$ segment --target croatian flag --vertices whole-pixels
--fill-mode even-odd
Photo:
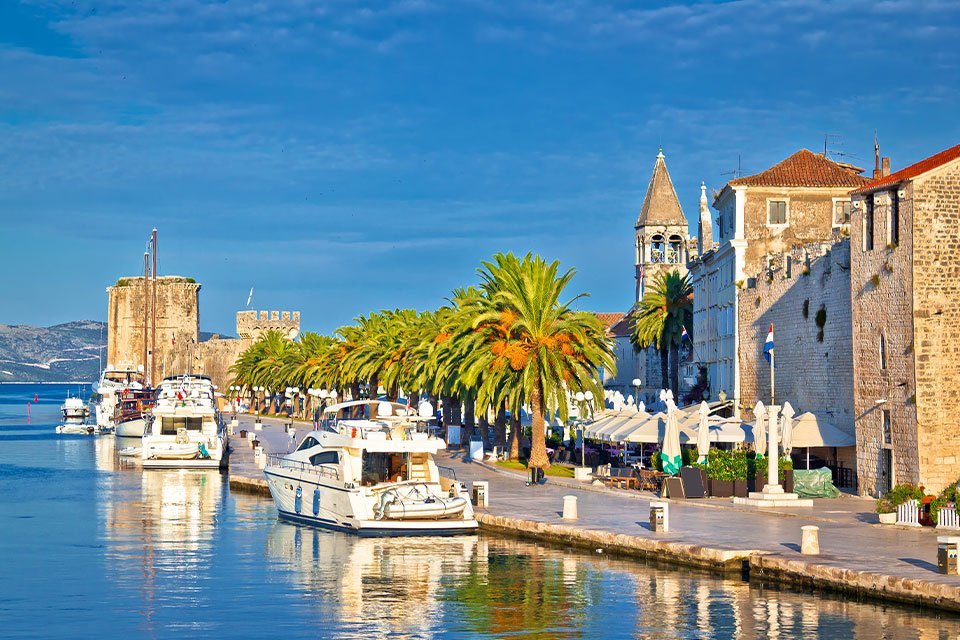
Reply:
[[[685,340],[690,340],[689,335],[685,327],[682,324],[681,342]]]
[[[764,344],[763,351],[764,356],[768,363],[771,362],[771,354],[774,348],[774,329],[773,324],[771,324]]]

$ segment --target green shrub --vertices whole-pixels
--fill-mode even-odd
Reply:
[[[935,525],[938,524],[939,516],[939,509],[948,506],[955,506],[958,501],[958,484],[960,484],[960,478],[952,484],[947,486],[930,504],[931,519]]]
[[[651,456],[651,467],[656,471],[663,472],[663,466],[660,451],[655,451]]]
[[[911,499],[922,500],[924,495],[923,488],[912,484],[899,484],[877,500],[876,513],[888,513],[896,511],[896,507]]]
[[[700,458],[696,448],[686,447],[681,447],[681,458],[683,466],[692,466],[696,464]]]
[[[748,458],[748,477],[765,476],[767,472],[768,464],[766,455],[758,454],[754,454],[753,458]],[[778,481],[782,484],[785,480],[784,470],[793,469],[793,465],[792,460],[788,457],[780,457],[778,467]]]

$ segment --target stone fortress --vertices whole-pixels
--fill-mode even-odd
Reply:
[[[300,311],[239,311],[236,315],[236,331],[239,338],[223,338],[216,334],[202,341],[200,331],[200,284],[193,279],[179,276],[159,276],[156,280],[156,337],[154,341],[153,282],[140,276],[120,278],[116,285],[108,288],[108,366],[136,368],[143,367],[147,381],[155,385],[166,376],[187,373],[208,375],[222,393],[229,387],[231,375],[229,370],[239,355],[266,331],[277,330],[294,339],[300,332]]]

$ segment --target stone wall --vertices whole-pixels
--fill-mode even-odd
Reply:
[[[762,351],[770,323],[775,326],[776,404],[790,403],[799,413],[811,411],[852,435],[854,431],[852,391],[853,383],[853,359],[851,343],[850,254],[849,241],[843,240],[826,250],[819,244],[777,258],[776,262],[785,266],[773,272],[771,279],[762,273],[738,291],[738,326],[740,345],[739,361],[741,376],[740,409],[748,414],[758,400],[770,405],[770,370]],[[803,260],[805,252],[822,255],[807,262]],[[789,256],[790,268],[785,267]]]
[[[108,343],[107,362],[116,367],[144,365],[148,369],[150,364],[144,362],[144,330],[146,325],[146,337],[149,345],[152,326],[146,319],[147,308],[144,303],[152,300],[152,284],[145,289],[143,276],[118,279],[117,284],[108,288]],[[175,346],[174,341],[180,342],[197,341],[199,337],[199,291],[201,286],[190,279],[174,276],[161,276],[157,280],[156,349],[154,357],[156,376],[159,377],[165,363],[169,362]]]
[[[899,242],[897,246],[888,245],[890,202],[886,195],[855,196],[851,222],[851,297],[853,308],[854,380],[854,400],[860,493],[874,495],[882,492],[881,473],[885,449],[892,452],[893,472],[890,484],[920,482],[916,422],[914,357],[913,294],[913,211],[909,197],[900,204]],[[874,198],[874,242],[872,251],[864,248],[866,198]],[[884,411],[889,411],[890,427],[889,438],[884,433]],[[881,335],[885,365],[881,364]]]
[[[744,206],[744,237],[748,242],[745,257],[744,272],[748,274],[758,273],[764,269],[766,256],[786,253],[797,247],[810,243],[821,242],[834,238],[833,216],[834,198],[849,199],[847,188],[775,187],[746,187],[746,196]],[[768,200],[781,200],[787,200],[787,226],[768,226]]]
[[[910,207],[913,211],[915,240],[913,244],[913,306],[916,403],[917,436],[919,452],[919,481],[930,491],[937,491],[960,478],[960,257],[960,161],[955,161],[917,179],[907,188],[902,209]],[[901,265],[897,264],[893,267],[898,274]]]
[[[236,313],[236,325],[237,333],[240,338],[254,340],[258,338],[260,334],[270,330],[277,330],[289,337],[294,338],[300,333],[300,311],[241,311]]]

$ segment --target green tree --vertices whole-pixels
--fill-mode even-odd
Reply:
[[[636,347],[643,349],[653,346],[658,350],[660,357],[662,381],[666,384],[669,378],[669,387],[679,401],[679,351],[683,327],[692,327],[693,290],[687,277],[674,271],[662,273],[654,282],[649,292],[645,294],[638,306],[635,323],[631,339]]]

